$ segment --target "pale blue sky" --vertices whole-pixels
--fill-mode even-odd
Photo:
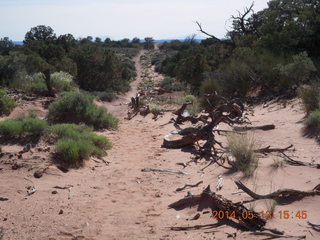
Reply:
[[[177,38],[183,38],[189,35],[195,34],[199,37],[206,37],[197,31],[197,27],[194,21],[198,21],[202,23],[204,29],[218,37],[224,37],[230,22],[228,20],[232,14],[237,14],[236,10],[241,10],[252,3],[252,0],[0,0],[0,37],[8,36],[13,40],[23,40],[25,34],[31,27],[39,25],[48,25],[52,27],[57,35],[68,33],[73,34],[76,38],[89,36],[108,36],[114,39],[118,39],[138,37],[142,38],[150,36],[156,39]],[[256,0],[254,10],[257,11],[267,7],[267,0]]]

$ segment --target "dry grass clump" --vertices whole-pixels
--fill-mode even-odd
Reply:
[[[271,165],[272,168],[276,169],[280,168],[284,166],[284,161],[280,158],[273,158],[273,163]]]
[[[256,143],[253,135],[247,134],[237,134],[233,133],[235,134],[229,134],[227,137],[228,148],[230,152],[235,159],[233,166],[238,170],[242,172],[247,177],[251,176],[257,167],[258,165],[258,158],[255,152],[254,151],[256,148]]]

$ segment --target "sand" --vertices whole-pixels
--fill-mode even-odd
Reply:
[[[202,214],[198,220],[190,220],[197,212],[193,209],[178,211],[168,208],[169,204],[185,196],[187,191],[198,194],[209,184],[214,187],[220,174],[224,177],[224,186],[218,193],[236,202],[251,198],[237,188],[233,181],[241,180],[249,187],[262,195],[281,188],[292,188],[302,190],[310,190],[320,182],[319,169],[284,165],[276,169],[271,166],[279,157],[274,154],[259,158],[259,166],[252,178],[244,179],[241,173],[228,174],[226,169],[213,165],[201,171],[207,163],[203,160],[197,164],[191,163],[186,169],[176,163],[186,162],[194,156],[187,150],[161,148],[163,136],[174,129],[173,124],[167,124],[173,114],[167,113],[155,122],[150,114],[145,117],[137,116],[131,120],[126,120],[127,107],[126,103],[136,94],[143,70],[140,60],[141,53],[135,59],[138,77],[132,84],[132,90],[111,103],[97,102],[120,119],[120,128],[115,131],[101,131],[97,133],[107,136],[115,145],[104,159],[108,164],[98,159],[90,159],[82,169],[72,169],[66,174],[51,164],[50,153],[44,150],[47,146],[42,142],[34,148],[32,153],[25,153],[21,160],[13,153],[18,153],[24,146],[15,144],[2,144],[2,152],[11,152],[13,156],[6,155],[0,158],[0,197],[7,197],[9,201],[0,201],[0,225],[4,230],[4,239],[36,239],[65,240],[96,239],[106,240],[118,239],[230,239],[266,239],[266,236],[258,236],[248,232],[243,232],[227,225],[216,227],[207,225],[215,224],[216,220],[210,219],[210,214]],[[253,115],[248,116],[254,125],[275,124],[277,129],[269,131],[255,130],[254,135],[260,146],[285,147],[293,143],[295,151],[288,153],[292,158],[306,162],[314,161],[320,164],[320,147],[314,140],[303,137],[301,132],[304,113],[300,100],[295,99],[290,101],[270,103],[252,107]],[[320,239],[320,233],[308,227],[307,220],[320,225],[320,196],[308,197],[288,205],[277,205],[275,209],[275,217],[267,222],[267,227],[275,227],[284,231],[289,235],[306,235],[308,239]],[[32,109],[36,109],[40,116],[45,116],[46,111],[41,103],[42,98],[31,102],[22,102],[9,117],[13,117]],[[294,213],[303,210],[307,211],[307,219],[300,219],[294,216],[289,219],[279,219],[279,211],[285,210]],[[189,173],[184,175],[140,171],[146,167],[179,170]],[[248,206],[258,211],[267,210],[271,203],[267,200],[260,200]],[[204,182],[197,187],[179,192],[174,191],[185,184],[195,184],[201,180]],[[42,178],[37,179],[33,177],[34,170],[47,166],[49,166]],[[171,227],[182,227],[203,226],[196,229],[173,231]],[[27,194],[27,186],[34,186],[37,191],[31,195]],[[70,189],[56,189],[52,187],[72,185]],[[11,169],[14,162],[23,166],[16,170]],[[218,139],[225,143],[225,137],[219,135]]]

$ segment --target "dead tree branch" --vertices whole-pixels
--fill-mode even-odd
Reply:
[[[309,221],[307,221],[308,225],[310,225],[312,228],[313,229],[316,231],[320,232],[320,225],[318,225],[314,224]]]
[[[202,29],[202,27],[201,23],[198,22],[198,21],[194,22],[198,25],[199,29],[200,32],[212,38],[218,42],[221,42],[221,40],[213,35],[208,33]]]
[[[183,175],[187,175],[187,173],[185,172],[172,170],[162,169],[149,168],[145,168],[140,171],[145,172],[156,172],[169,173],[173,173]]]
[[[238,127],[234,127],[233,130],[236,131],[242,131],[257,130],[262,130],[264,131],[271,130],[275,129],[275,125],[271,124],[267,125],[257,126],[250,126]]]
[[[284,156],[284,161],[290,165],[297,166],[307,166],[315,168],[320,169],[320,164],[312,163],[305,163],[301,161],[295,160],[290,157],[283,152],[281,152]]]
[[[292,150],[294,149],[289,149],[293,147],[292,143],[290,146],[283,148],[272,148],[269,146],[268,146],[264,148],[256,149],[255,152],[264,154],[274,152],[278,152],[283,153],[285,151]]]
[[[190,187],[188,188],[196,187],[203,183],[203,181],[199,181],[198,183],[194,184],[186,184],[182,187],[176,189],[177,193],[179,191],[185,190],[183,189]]]
[[[291,189],[280,189],[276,191],[269,194],[263,195],[258,194],[252,191],[248,188],[240,181],[235,181],[235,183],[239,189],[243,190],[246,193],[254,199],[273,199],[281,203],[290,203],[299,200],[303,199],[304,197],[311,196],[320,195],[320,184],[319,184],[311,190],[309,191],[303,191]]]

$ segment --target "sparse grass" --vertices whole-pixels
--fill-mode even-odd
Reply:
[[[277,201],[276,201],[272,199],[267,199],[265,200],[266,210],[266,216],[273,218],[277,204]]]
[[[318,109],[310,113],[310,115],[306,118],[304,122],[305,128],[304,130],[305,134],[306,135],[310,137],[314,137],[318,140],[320,140],[320,109]]]
[[[93,97],[86,95],[82,93],[74,92],[68,92],[62,94],[58,99],[49,106],[48,118],[50,122],[69,123],[84,123],[97,129],[108,128],[116,129],[118,125],[118,120],[109,113],[103,108],[98,106],[93,103]]]
[[[16,106],[17,105],[14,99],[13,99],[9,96],[8,96],[4,90],[0,89],[0,116],[5,115],[9,115]]]
[[[195,115],[199,114],[201,110],[200,105],[200,103],[198,99],[193,95],[187,95],[177,101],[178,104],[181,105],[186,102],[192,102],[192,104],[188,105],[186,109],[191,115]]]
[[[34,116],[32,116],[25,118],[26,117],[22,117],[15,119],[10,119],[0,122],[0,134],[2,137],[9,138],[19,138],[27,136],[40,136],[48,126],[47,122],[38,118]]]
[[[254,152],[256,144],[253,135],[244,134],[238,135],[240,134],[230,134],[227,136],[228,148],[229,150],[234,157],[235,159],[235,167],[240,171],[247,177],[251,176],[257,167],[258,165],[258,159],[256,153]]]
[[[272,168],[276,169],[280,168],[284,166],[284,161],[280,158],[273,158],[273,163],[271,165]]]
[[[55,144],[56,152],[59,160],[64,164],[68,166],[77,167],[82,166],[84,162],[88,158],[93,155],[100,157],[106,155],[106,150],[111,149],[112,145],[110,141],[104,136],[98,135],[92,132],[92,129],[86,126],[73,124],[59,124],[48,127],[47,134],[53,135],[56,142]]]
[[[157,105],[153,105],[152,107],[151,105],[150,111],[154,116],[158,116],[159,115],[161,111],[159,107]]]

